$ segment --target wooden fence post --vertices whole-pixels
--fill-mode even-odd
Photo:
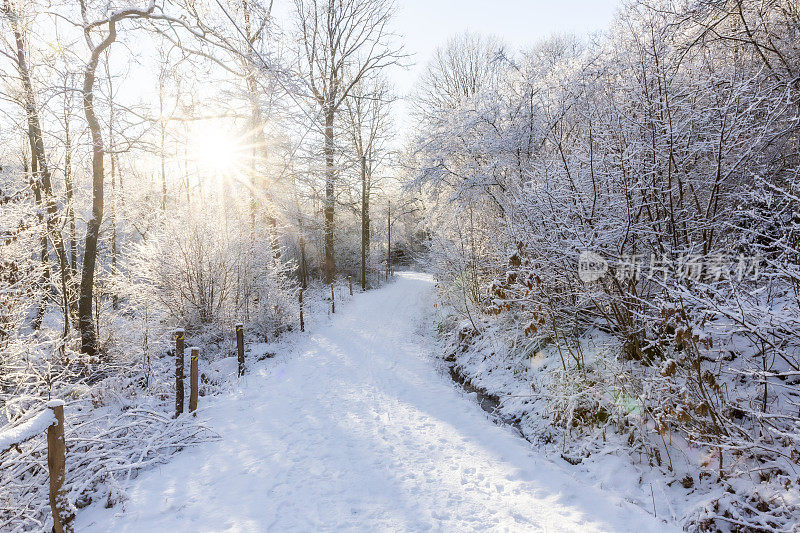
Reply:
[[[335,313],[335,304],[334,287],[333,283],[331,283],[331,311],[334,315]]]
[[[244,348],[243,327],[243,323],[237,323],[235,327],[236,331],[237,350],[238,364],[238,373],[239,377],[243,376],[245,372],[245,359]]]
[[[300,288],[299,292],[299,296],[300,318],[300,331],[304,333],[304,325],[303,304],[303,288]]]
[[[185,331],[179,328],[175,330],[176,347],[175,348],[175,374],[176,386],[175,415],[176,419],[184,410],[184,399],[185,395],[184,384],[184,357],[185,335]]]
[[[349,288],[350,296],[353,296],[353,289],[352,276],[348,276]]]
[[[48,447],[47,460],[50,480],[49,493],[49,498],[53,520],[53,530],[57,533],[72,533],[73,529],[72,523],[75,517],[68,500],[66,491],[63,487],[65,476],[65,450],[66,452],[64,433],[64,402],[60,400],[52,400],[46,404],[55,417],[56,423],[47,428],[47,441]]]
[[[190,388],[189,411],[193,413],[197,408],[199,388],[199,379],[198,365],[199,347],[192,347],[190,350]]]

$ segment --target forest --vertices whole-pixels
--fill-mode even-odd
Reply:
[[[555,32],[522,49],[477,28],[441,38],[408,94],[399,91],[393,75],[415,64],[396,19],[403,2],[390,0],[0,0],[0,531],[80,531],[80,516],[95,508],[126,509],[135,480],[193,450],[206,450],[227,438],[211,420],[176,410],[176,373],[183,377],[183,334],[200,350],[200,403],[219,401],[237,389],[237,329],[243,329],[248,347],[247,380],[270,373],[291,348],[375,293],[403,299],[403,290],[422,292],[412,271],[432,276],[428,305],[408,320],[421,321],[436,368],[449,385],[479,399],[493,424],[514,429],[523,444],[595,486],[611,486],[621,498],[666,526],[692,531],[795,531],[800,521],[800,6],[796,0],[622,0],[608,28],[592,33]],[[67,468],[57,492],[48,471],[51,401],[64,405]],[[355,530],[417,530],[417,526],[355,522]],[[529,530],[515,522],[478,524],[474,530]],[[368,317],[379,325],[393,318],[389,309]],[[633,528],[610,521],[598,531]],[[473,530],[441,523],[438,530]],[[238,529],[206,522],[208,530]]]

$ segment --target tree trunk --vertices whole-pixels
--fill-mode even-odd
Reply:
[[[90,355],[95,355],[98,349],[92,309],[94,296],[93,289],[99,235],[103,215],[104,197],[104,147],[101,128],[94,109],[93,100],[93,87],[100,55],[116,38],[115,25],[112,21],[109,25],[109,32],[105,40],[93,49],[84,74],[83,93],[83,105],[92,140],[92,216],[87,222],[78,311],[78,319],[81,336],[81,352]]]
[[[22,81],[26,107],[26,116],[28,123],[28,134],[32,152],[32,160],[36,159],[38,174],[38,183],[43,194],[43,201],[46,207],[45,225],[49,236],[52,240],[59,262],[62,291],[65,296],[65,300],[71,300],[67,296],[72,289],[72,283],[62,233],[55,230],[55,219],[57,215],[57,205],[53,197],[51,176],[45,153],[40,122],[35,101],[33,87],[27,63],[23,38],[18,18],[11,8],[9,1],[5,0],[3,8],[11,23],[15,41],[17,66]]]
[[[325,141],[324,150],[326,165],[325,199],[324,214],[324,250],[325,260],[324,277],[326,283],[331,283],[335,277],[336,271],[334,248],[334,214],[335,192],[334,188],[335,182],[334,153],[334,133],[333,129],[335,112],[330,101],[325,104]]]
[[[71,139],[68,121],[70,116],[65,115],[65,187],[67,207],[67,213],[69,220],[69,248],[70,252],[69,265],[69,279],[74,281],[77,277],[77,252],[76,223],[74,203],[74,187],[71,169]],[[70,323],[76,315],[77,307],[77,303],[73,289],[63,291],[63,338],[66,340],[69,334]]]
[[[116,157],[113,153],[110,158],[111,168],[111,183],[112,187],[111,210],[111,273],[113,277],[118,273],[117,265],[118,246],[117,231],[116,198]],[[115,290],[112,296],[112,306],[114,310],[119,309],[119,299]]]
[[[366,264],[369,253],[369,242],[370,238],[369,229],[369,191],[367,182],[366,163],[366,156],[362,156],[362,167],[361,171],[362,189],[361,231],[361,280],[362,290],[366,290],[367,285],[366,280],[367,265]]]
[[[71,274],[73,278],[77,277],[77,251],[76,228],[76,223],[74,207],[74,188],[73,179],[71,171],[71,136],[69,124],[69,114],[65,114],[65,189],[69,222],[69,239],[70,261]]]
[[[305,240],[301,233],[300,239],[299,242],[301,259],[300,268],[300,284],[303,289],[307,288],[307,266],[305,244]],[[302,225],[301,227],[301,231],[302,233]]]
[[[387,231],[388,235],[387,242],[387,272],[386,276],[388,281],[391,275],[391,203],[390,201],[388,206],[387,227]]]
[[[30,175],[31,185],[34,195],[35,204],[38,212],[37,219],[41,231],[40,242],[40,259],[42,271],[40,282],[41,287],[44,292],[49,284],[48,246],[47,231],[44,219],[44,211],[41,187],[40,181],[38,175],[38,167],[36,158],[32,157],[30,169]],[[40,329],[46,309],[47,299],[47,295],[43,293],[40,300],[38,309],[32,323],[32,327],[35,331]],[[32,154],[34,153],[34,148],[31,144]]]
[[[255,242],[256,224],[256,217],[258,206],[258,194],[261,190],[262,180],[257,179],[257,165],[256,163],[259,145],[258,141],[258,137],[255,132],[260,120],[260,115],[250,82],[250,78],[248,78],[248,89],[250,93],[251,117],[251,132],[253,136],[252,142],[250,162],[250,220],[251,242]]]
[[[159,104],[160,116],[159,120],[160,130],[160,173],[162,189],[162,199],[161,203],[162,211],[166,213],[167,201],[167,187],[165,167],[165,122],[163,100],[163,82],[159,79]]]
[[[117,158],[114,148],[115,144],[114,137],[114,117],[115,113],[114,104],[114,94],[113,85],[108,62],[106,62],[106,73],[108,78],[109,100],[109,119],[108,126],[110,154],[111,194],[111,273],[114,277],[117,273],[117,257],[118,253],[116,204],[117,196],[116,186],[117,170]],[[115,311],[119,308],[119,299],[115,290],[112,299],[112,306]],[[163,125],[162,128],[162,179],[164,179],[163,168]],[[166,200],[166,194],[163,199]]]

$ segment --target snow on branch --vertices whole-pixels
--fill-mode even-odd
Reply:
[[[0,432],[0,454],[42,433],[57,422],[50,405],[48,401],[48,408],[35,415],[22,423],[11,427],[4,427]]]

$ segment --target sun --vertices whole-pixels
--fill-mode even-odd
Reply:
[[[219,174],[234,172],[241,163],[243,148],[235,134],[220,127],[208,126],[197,131],[193,144],[193,157],[199,166]]]

